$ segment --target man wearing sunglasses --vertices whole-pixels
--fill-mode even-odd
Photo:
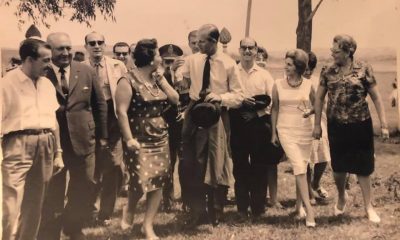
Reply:
[[[46,38],[52,49],[52,61],[46,75],[51,81],[55,87],[58,102],[60,106],[56,112],[56,116],[60,127],[60,138],[65,170],[55,173],[52,177],[44,204],[41,224],[38,237],[39,240],[47,240],[60,239],[61,228],[64,227],[64,233],[72,239],[86,239],[81,230],[85,221],[90,215],[89,207],[95,188],[94,174],[95,166],[95,136],[99,139],[101,145],[105,148],[107,141],[107,108],[102,91],[97,81],[94,70],[85,64],[72,60],[71,41],[68,33],[52,33]],[[67,194],[68,201],[64,209],[66,181],[66,170],[70,177]]]
[[[107,114],[108,144],[107,148],[101,148],[99,140],[96,140],[96,158],[95,179],[97,183],[96,194],[93,198],[92,206],[94,210],[97,196],[100,194],[100,207],[97,218],[97,223],[103,225],[108,225],[113,212],[117,196],[122,185],[123,167],[123,155],[121,137],[117,119],[115,112],[115,94],[117,82],[127,71],[124,63],[119,60],[113,59],[104,55],[105,44],[105,40],[103,35],[97,32],[93,32],[86,35],[85,40],[85,47],[89,55],[89,59],[83,62],[91,66],[96,70],[97,76],[97,81],[101,87],[107,104],[108,110]],[[129,47],[125,50],[128,52]]]
[[[129,45],[125,42],[117,42],[113,47],[113,54],[114,54],[113,58],[122,61],[126,66],[128,63],[128,62],[130,55],[131,52],[130,51]]]

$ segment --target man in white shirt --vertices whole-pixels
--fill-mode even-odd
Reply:
[[[48,183],[53,171],[53,167],[61,169],[63,165],[59,140],[58,126],[55,113],[58,107],[55,90],[50,80],[43,76],[50,63],[51,55],[51,47],[39,39],[27,39],[22,42],[19,51],[22,62],[22,66],[11,71],[4,77],[1,84],[2,106],[1,129],[3,154],[2,169],[3,193],[3,240],[18,239],[25,240],[36,239],[39,227],[42,206]]]
[[[269,108],[274,80],[269,72],[256,64],[257,48],[257,44],[255,40],[251,38],[245,38],[240,41],[239,54],[240,52],[241,60],[238,65],[244,89],[245,98],[240,109],[230,109],[231,136],[230,143],[232,152],[233,168],[233,174],[235,178],[235,192],[237,208],[239,213],[239,221],[247,221],[249,213],[248,208],[250,207],[253,222],[257,221],[265,211],[265,201],[266,197],[267,183],[272,182],[276,183],[269,195],[276,197],[276,185],[277,177],[276,172],[280,157],[276,155],[276,150],[270,142],[271,133],[267,125],[270,124]]]
[[[183,144],[183,155],[182,166],[185,180],[188,184],[188,200],[192,213],[192,217],[190,222],[188,222],[188,228],[195,227],[200,223],[201,214],[206,210],[205,202],[206,194],[208,195],[208,213],[212,221],[212,225],[218,225],[220,216],[223,210],[224,193],[229,184],[231,161],[228,150],[229,132],[229,119],[226,109],[227,107],[232,108],[239,107],[243,99],[243,94],[242,85],[238,68],[234,61],[228,56],[218,50],[217,46],[219,37],[219,29],[214,25],[209,24],[201,26],[198,32],[198,44],[201,54],[196,54],[186,59],[182,69],[183,77],[190,78],[191,82],[189,94],[191,100],[185,114],[185,118],[182,132]],[[218,122],[207,128],[200,127],[193,122],[197,120],[191,117],[191,113],[196,101],[201,100],[222,106],[221,115]]]

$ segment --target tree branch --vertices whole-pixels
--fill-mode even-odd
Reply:
[[[308,17],[305,22],[307,23],[312,20],[312,19],[320,6],[323,1],[324,0],[320,0],[316,7],[315,8]]]

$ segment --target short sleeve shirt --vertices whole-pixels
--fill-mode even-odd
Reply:
[[[351,67],[350,73],[346,75],[342,75],[339,71],[339,67],[337,65],[333,65],[323,68],[320,77],[320,85],[326,88],[328,92],[328,98],[327,115],[328,119],[333,119],[343,124],[363,121],[370,118],[370,113],[366,99],[369,89],[376,85],[376,81],[371,66],[362,62],[354,61]]]

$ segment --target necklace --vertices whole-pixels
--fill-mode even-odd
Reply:
[[[295,88],[299,87],[302,83],[303,79],[301,78],[300,77],[300,81],[296,81],[294,84],[290,82],[289,78],[286,79],[289,86],[293,88]]]
[[[155,97],[158,97],[160,93],[160,90],[157,84],[153,84],[153,85],[148,82],[148,81],[142,79],[145,79],[142,74],[138,69],[137,71],[135,71],[137,79],[141,84],[143,84],[150,94]],[[154,85],[155,87],[155,92],[151,89],[154,89]]]

